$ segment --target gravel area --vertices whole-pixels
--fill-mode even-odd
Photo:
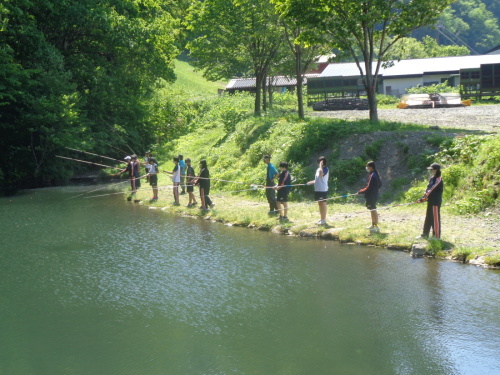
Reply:
[[[438,126],[442,128],[460,129],[470,131],[479,132],[496,133],[500,132],[500,105],[482,105],[466,107],[423,109],[378,109],[379,120],[384,121],[393,121],[405,123],[410,123],[434,126]],[[334,111],[308,112],[309,116],[338,118],[348,120],[369,119],[369,112],[364,110],[345,110],[343,111]]]

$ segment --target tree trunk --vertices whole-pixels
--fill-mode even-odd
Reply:
[[[256,75],[256,90],[255,94],[254,111],[254,116],[260,116],[261,114],[261,90],[262,76],[257,74]]]
[[[298,115],[300,119],[304,119],[305,115],[304,113],[303,92],[303,87],[302,64],[302,55],[301,46],[297,45],[295,46],[296,68],[297,94]]]
[[[266,112],[267,112],[267,93],[268,79],[267,75],[265,75],[262,81],[262,97],[263,111]]]
[[[269,107],[270,111],[273,107],[273,91],[274,77],[273,77],[269,84],[268,89]]]
[[[379,121],[378,118],[377,101],[376,96],[376,92],[375,87],[373,81],[371,81],[371,84],[367,91],[367,94],[369,106],[369,113],[370,121],[377,122]]]

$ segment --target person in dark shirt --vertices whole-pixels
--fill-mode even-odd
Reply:
[[[366,170],[369,174],[367,184],[366,186],[358,191],[357,194],[364,194],[365,196],[367,209],[370,210],[371,215],[372,225],[366,228],[374,232],[379,232],[378,221],[378,214],[376,205],[378,200],[379,190],[382,184],[378,173],[376,169],[375,161],[369,161],[366,165]]]
[[[291,180],[291,176],[288,170],[288,162],[281,162],[279,165],[281,172],[279,176],[278,184],[275,188],[277,191],[277,208],[280,214],[279,220],[284,221],[288,221],[287,212],[288,214],[288,195],[290,191]]]
[[[427,201],[427,209],[422,234],[416,239],[429,238],[430,229],[432,228],[434,237],[439,239],[441,236],[441,222],[440,209],[442,202],[442,196],[444,188],[444,184],[441,175],[441,166],[434,162],[430,167],[426,168],[433,173],[425,192],[422,198],[417,201],[419,203]]]
[[[186,189],[189,197],[189,201],[187,207],[193,207],[197,205],[196,199],[194,195],[194,189],[193,182],[195,179],[195,174],[194,169],[191,165],[191,159],[187,157],[185,161],[186,165]]]
[[[200,209],[206,210],[208,207],[213,208],[215,204],[211,200],[209,196],[210,190],[210,176],[206,160],[204,159],[200,161],[200,172],[198,176],[195,180],[195,184],[199,185],[200,193],[201,205]]]

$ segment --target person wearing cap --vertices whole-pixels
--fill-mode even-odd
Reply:
[[[194,195],[194,187],[195,173],[194,169],[191,165],[191,159],[187,157],[185,161],[186,165],[186,171],[187,177],[186,184],[187,182],[186,189],[188,193],[189,199],[189,201],[187,207],[193,207],[197,205],[196,199]]]
[[[280,175],[274,165],[270,161],[270,155],[264,155],[263,162],[267,165],[266,170],[266,179],[265,192],[268,203],[270,208],[269,213],[270,215],[274,215],[278,213],[278,209],[276,199],[276,192],[274,188],[276,184],[274,180]]]
[[[126,172],[128,172],[131,183],[132,194],[133,193],[135,193],[135,179],[133,176],[133,167],[132,160],[131,156],[127,156],[123,159],[126,161],[127,165],[124,169],[117,173],[116,175],[120,175]],[[130,196],[128,200],[132,200]]]
[[[425,239],[429,237],[430,230],[432,227],[434,238],[441,238],[441,222],[440,209],[442,202],[442,197],[444,186],[441,176],[441,166],[436,163],[432,163],[427,169],[432,173],[432,177],[430,179],[424,195],[417,202],[419,203],[427,201],[427,208],[425,220],[422,233],[417,239]]]
[[[148,160],[149,167],[148,170],[148,175],[149,179],[148,179],[153,191],[153,197],[150,202],[158,201],[158,167],[156,159],[152,157],[149,157]]]

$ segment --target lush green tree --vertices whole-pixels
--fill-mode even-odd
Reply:
[[[387,58],[393,60],[414,59],[434,57],[455,56],[463,56],[471,54],[469,50],[466,46],[446,45],[439,45],[435,39],[429,36],[425,36],[422,41],[419,41],[415,38],[409,37],[400,39],[387,54]]]
[[[216,80],[223,78],[231,78],[245,72],[251,72],[256,79],[256,91],[254,109],[256,116],[261,114],[261,94],[264,79],[273,60],[279,51],[279,47],[282,42],[278,17],[274,11],[274,6],[266,0],[206,0],[194,2],[187,19],[187,27],[193,34],[193,40],[188,43],[190,53],[194,60],[193,64],[198,68],[204,70],[204,75],[207,79]]]
[[[440,13],[448,7],[452,0],[434,1],[430,0],[304,0],[278,0],[283,6],[280,11],[287,17],[292,17],[300,21],[302,25],[310,25],[321,28],[322,32],[331,36],[332,46],[348,52],[354,59],[357,65],[365,87],[369,103],[371,120],[378,121],[377,106],[375,92],[378,81],[378,75],[380,68],[392,46],[400,39],[408,35],[417,28],[434,23]]]
[[[71,166],[53,156],[65,151],[65,146],[91,150],[101,153],[131,152],[146,147],[155,138],[150,105],[158,80],[172,81],[174,77],[172,60],[177,53],[176,40],[178,26],[167,4],[159,0],[109,0],[18,0],[1,2],[0,12],[0,131],[7,136],[0,137],[0,156],[4,162],[0,165],[0,182],[4,191],[17,186],[38,186],[67,178],[76,165]]]

